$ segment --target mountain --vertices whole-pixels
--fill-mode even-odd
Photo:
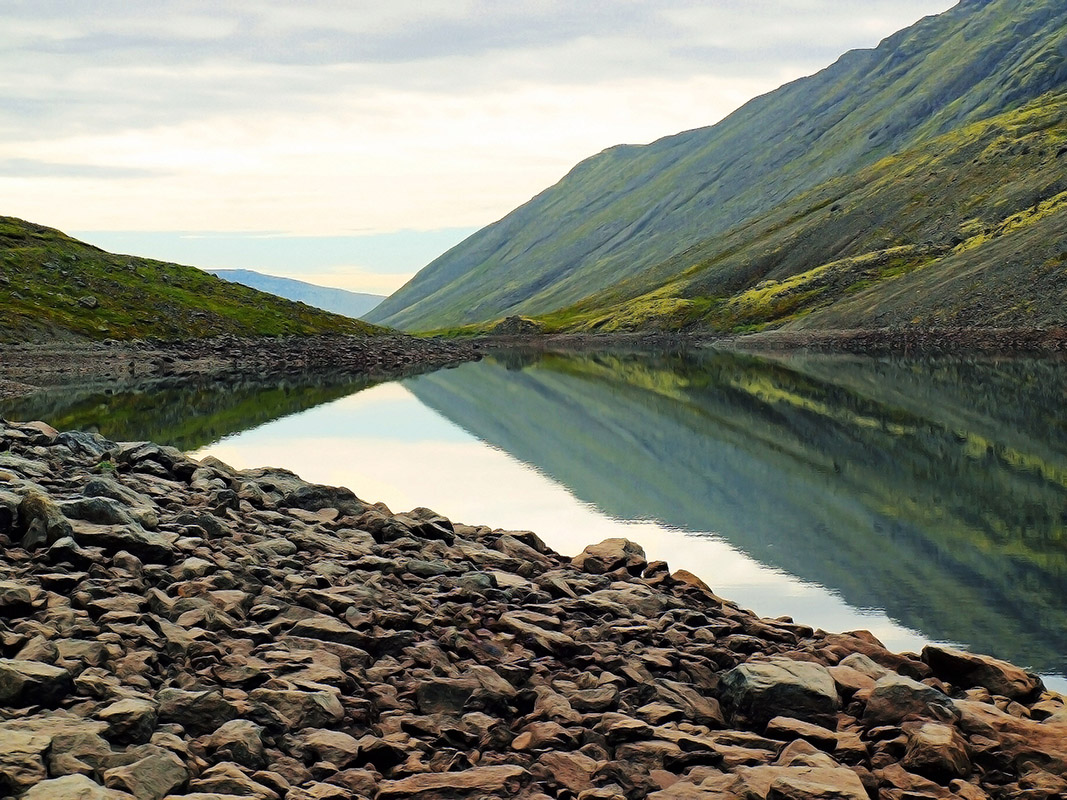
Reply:
[[[370,334],[380,330],[375,326],[329,313],[219,279],[196,268],[142,258],[112,254],[50,228],[9,217],[0,217],[0,341],[64,337],[133,339],[138,338],[196,338],[222,334],[249,336],[295,334]]]
[[[897,259],[894,247],[920,248],[932,258],[964,243],[956,238],[989,233],[1018,213],[1029,213],[1065,190],[1057,180],[1065,171],[1057,147],[1067,73],[1067,7],[1059,0],[967,0],[888,38],[875,49],[849,52],[831,67],[752,101],[716,125],[671,136],[645,146],[616,146],[579,164],[560,182],[435,260],[370,314],[367,319],[414,330],[484,322],[509,314],[548,315],[549,327],[674,327],[697,324],[734,329],[734,321],[713,316],[723,304],[769,277],[775,281],[827,266],[845,258]],[[1019,187],[1018,194],[985,204],[971,225],[926,239],[945,209],[956,201],[945,180],[957,171],[973,186],[1018,164],[1039,178]],[[766,232],[786,224],[799,237],[815,212],[852,214],[833,227],[834,237],[809,246],[802,254],[774,253],[784,240],[753,236],[753,225]],[[944,137],[978,161],[940,163],[951,174],[922,174]],[[910,209],[914,232],[878,224],[901,209]],[[876,198],[865,195],[871,169],[886,185]],[[974,155],[967,138],[987,132],[987,149]],[[1033,131],[1027,119],[1031,113],[1051,122],[1049,130]],[[911,195],[893,188],[897,175],[911,175]],[[713,265],[716,278],[705,285],[698,277]],[[1040,149],[1023,152],[1031,136],[1040,138]],[[998,129],[973,127],[999,119]],[[984,190],[960,200],[980,202]]]
[[[250,270],[236,269],[211,269],[206,271],[223,279],[291,300],[302,302],[311,306],[355,319],[359,319],[378,305],[385,297],[380,295],[353,292],[341,289],[320,286],[297,280],[267,275]]]

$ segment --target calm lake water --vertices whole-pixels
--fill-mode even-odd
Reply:
[[[767,616],[785,615],[828,630],[870,629],[894,650],[917,650],[927,641],[956,643],[1031,667],[1061,691],[1067,688],[1067,401],[1067,363],[1035,360],[924,360],[797,356],[772,358],[704,351],[682,355],[500,356],[452,369],[380,385],[302,381],[268,385],[90,386],[0,405],[0,414],[15,419],[43,418],[60,428],[91,428],[117,439],[151,439],[220,458],[236,467],[283,466],[317,482],[348,486],[366,500],[386,502],[394,511],[425,505],[457,521],[533,531],[568,556],[605,537],[622,536],[641,542],[649,556],[698,573],[719,593]]]

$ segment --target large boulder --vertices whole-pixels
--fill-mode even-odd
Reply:
[[[0,705],[18,707],[33,705],[56,706],[72,691],[72,676],[67,670],[41,662],[20,660],[0,659]]]
[[[1036,694],[1043,688],[1040,678],[1009,663],[986,656],[974,654],[952,648],[929,645],[923,649],[922,658],[931,668],[937,677],[960,688],[984,687],[993,694],[1007,697],[1014,700],[1023,700]]]
[[[965,777],[971,772],[971,761],[966,741],[954,727],[934,722],[906,723],[905,728],[908,737],[907,750],[900,764],[907,770],[941,782]]]
[[[869,694],[862,721],[869,726],[895,724],[910,718],[923,718],[945,721],[958,719],[959,714],[950,698],[937,689],[901,675],[891,674],[878,680]]]
[[[612,538],[587,547],[578,555],[572,559],[572,564],[580,570],[594,574],[602,574],[624,568],[634,575],[639,575],[648,563],[643,549],[639,544],[623,538]]]
[[[749,662],[731,670],[723,676],[721,683],[721,699],[736,720],[762,726],[775,717],[784,716],[816,723],[828,723],[842,706],[835,683],[827,668],[822,665],[783,658],[773,658],[766,661]]]

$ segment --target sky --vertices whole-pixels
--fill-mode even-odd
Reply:
[[[873,46],[890,33],[956,4],[951,0],[392,0],[388,3],[354,0],[140,0],[3,0],[0,11],[0,213],[55,227],[110,250],[214,268],[245,268],[354,290],[390,294],[433,258],[559,180],[579,161],[617,143],[638,144],[717,121],[749,99],[828,65],[848,49]]]

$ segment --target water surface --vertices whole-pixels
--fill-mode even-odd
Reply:
[[[1062,362],[1026,360],[925,360],[824,357],[761,358],[712,351],[685,355],[615,354],[498,358],[378,386],[311,381],[272,385],[84,389],[67,403],[59,392],[0,411],[11,418],[43,417],[60,427],[95,427],[112,438],[161,440],[244,467],[271,465],[291,468],[309,480],[350,486],[364,499],[384,501],[397,511],[424,504],[458,521],[537,531],[556,550],[572,555],[589,543],[618,534],[641,542],[650,556],[698,573],[720,593],[767,616],[784,615],[830,630],[868,628],[894,649],[917,649],[925,640],[956,642],[1060,677],[1067,672],[1067,368]]]

